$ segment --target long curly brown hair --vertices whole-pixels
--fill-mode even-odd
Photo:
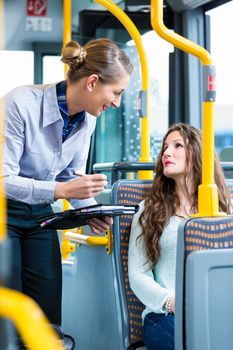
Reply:
[[[164,150],[164,144],[168,135],[177,130],[183,138],[186,156],[186,191],[188,200],[191,206],[191,212],[196,214],[198,206],[198,187],[201,183],[201,176],[202,160],[201,156],[202,148],[202,140],[200,130],[192,126],[181,123],[171,125],[163,139],[162,147],[157,159],[155,170],[155,177],[151,189],[146,197],[144,210],[139,218],[139,222],[142,227],[142,234],[139,236],[144,238],[146,250],[147,258],[153,268],[158,261],[160,253],[159,241],[165,225],[168,223],[171,216],[175,215],[180,205],[179,199],[175,190],[175,181],[171,178],[166,177],[163,173],[162,157]],[[215,153],[214,165],[215,175],[215,180],[218,190],[220,210],[230,214],[230,198],[221,167]],[[191,181],[193,190],[191,194],[188,190],[188,185]]]

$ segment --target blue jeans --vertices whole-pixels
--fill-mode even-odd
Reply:
[[[152,312],[146,315],[144,322],[143,333],[143,337],[144,343],[148,350],[174,350],[174,314],[167,314],[169,315],[161,314],[157,314]]]

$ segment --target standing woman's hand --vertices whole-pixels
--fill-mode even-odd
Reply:
[[[69,182],[61,182],[56,184],[55,193],[55,199],[86,199],[97,196],[99,194],[104,190],[104,187],[107,183],[107,177],[102,174],[94,174],[92,175],[85,175]]]
[[[102,218],[93,218],[88,221],[88,223],[90,227],[92,232],[96,234],[100,234],[101,233],[106,232],[113,223],[113,219],[110,217],[104,217]]]

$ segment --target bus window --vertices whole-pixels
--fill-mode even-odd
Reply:
[[[142,41],[147,55],[150,79],[150,107],[151,121],[150,125],[151,135],[151,157],[155,160],[157,157],[160,146],[161,140],[168,127],[168,105],[169,83],[169,53],[173,51],[173,45],[160,38],[153,30],[142,35]],[[133,160],[137,160],[141,154],[139,152],[140,148],[137,144],[138,152],[135,152]],[[134,45],[132,41],[127,44],[130,45]],[[139,134],[136,140],[140,141]],[[139,89],[141,89],[141,85],[139,85]],[[133,113],[137,113],[136,109]],[[130,147],[132,148],[132,141]]]
[[[142,38],[147,54],[151,79],[150,84],[150,96],[151,118],[151,156],[155,161],[161,146],[161,141],[168,128],[168,110],[169,88],[169,54],[174,51],[174,46],[162,39],[153,30],[144,35]]]
[[[122,104],[118,110],[106,110],[97,121],[95,163],[126,161],[132,162],[139,160],[141,153],[141,136],[140,123],[138,113],[138,95],[141,88],[141,78],[140,65],[137,48],[132,40],[125,44],[122,44],[122,48],[127,52],[134,66],[133,73],[129,86],[122,98]],[[156,160],[162,137],[167,129],[168,125],[168,106],[169,78],[168,74],[169,70],[169,53],[173,50],[173,46],[163,40],[152,30],[141,37],[144,45],[148,60],[150,79],[150,88],[151,140],[151,158]]]
[[[0,71],[1,81],[5,83],[0,84],[0,97],[1,97],[11,90],[18,86],[22,85],[33,84],[34,80],[34,55],[32,51],[14,51],[2,50],[0,53]]]
[[[64,79],[64,64],[60,61],[61,57],[62,56],[48,55],[44,55],[43,58],[43,83],[46,84],[60,81]]]
[[[232,25],[233,1],[226,3],[205,13],[210,16],[211,30],[211,53],[216,67],[217,81],[217,93],[215,107],[215,143],[218,154],[224,146],[225,147],[233,146],[233,126],[232,122],[233,114],[233,86],[232,88],[233,76],[232,64],[233,58],[233,53],[231,49],[232,31]]]

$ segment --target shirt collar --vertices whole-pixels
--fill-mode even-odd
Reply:
[[[41,87],[41,91],[42,89],[44,94],[43,111],[43,127],[45,127],[62,119],[59,106],[58,107],[57,90],[57,85],[60,83],[53,83],[55,84],[43,85]],[[87,113],[83,112],[85,116],[83,121],[87,121]]]
[[[44,94],[43,111],[43,127],[45,127],[60,120],[62,120],[59,110],[57,101],[56,88],[56,84],[51,84],[47,86],[43,86],[42,89]]]
[[[61,82],[56,85],[57,98],[58,104],[59,110],[60,108],[61,115],[64,121],[64,125],[66,128],[69,123],[69,115],[66,97],[67,82],[66,80]],[[85,118],[85,113],[83,110],[82,112],[76,113],[76,114],[72,116],[72,124],[75,124],[80,122],[84,120]]]

